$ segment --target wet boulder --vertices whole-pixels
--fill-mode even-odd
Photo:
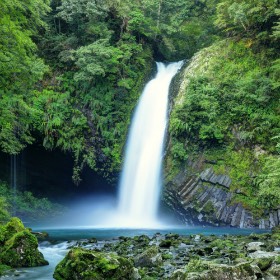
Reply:
[[[159,247],[164,248],[170,248],[172,245],[172,240],[166,239],[168,240],[163,240],[160,242]]]
[[[25,228],[20,219],[16,218],[12,218],[10,222],[0,228],[0,263],[7,265],[11,267],[32,267],[36,266],[47,265],[48,263],[44,258],[42,254],[38,249],[38,242],[36,237],[31,233],[29,229]]]
[[[136,267],[153,267],[158,266],[162,264],[162,257],[157,247],[155,246],[153,246],[146,250],[142,253],[138,255],[134,258],[134,262]]]
[[[276,279],[280,279],[280,264],[276,265],[275,265],[271,267],[268,271],[270,275],[273,275]]]
[[[254,263],[263,271],[264,271],[271,267],[273,263],[274,259],[275,258],[269,257],[265,258],[259,258],[255,259]]]
[[[247,251],[249,252],[253,252],[262,250],[262,248],[263,248],[265,244],[262,242],[252,242],[248,243],[246,247],[247,247]]]
[[[117,255],[113,253],[106,253],[100,252],[79,248],[75,248],[70,250],[66,256],[57,266],[54,273],[53,277],[57,280],[92,280],[90,279],[101,280],[106,279],[123,280],[130,279],[132,280],[140,278],[137,272],[133,266],[132,261],[126,258]]]
[[[171,280],[214,280],[212,279],[219,280],[238,280],[242,279],[245,280],[249,280],[262,279],[263,275],[260,269],[257,265],[253,264],[250,262],[241,263],[236,265],[232,265],[218,264],[212,262],[197,260],[191,260],[186,267],[186,270],[176,270],[171,276]]]

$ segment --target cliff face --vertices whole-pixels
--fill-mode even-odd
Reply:
[[[216,175],[211,167],[199,172],[201,163],[197,162],[195,163],[189,163],[188,167],[183,169],[177,174],[173,180],[168,182],[165,188],[164,195],[164,200],[169,207],[177,214],[179,220],[184,223],[190,225],[199,225],[230,226],[244,228],[258,227],[261,228],[271,228],[279,224],[280,220],[280,209],[274,211],[261,218],[254,217],[252,213],[244,208],[241,203],[232,203],[234,194],[230,190],[231,178],[226,175]],[[194,172],[198,173],[197,176]]]
[[[184,101],[188,92],[187,90],[193,79],[198,76],[205,77],[209,80],[213,79],[215,85],[215,72],[213,66],[222,48],[225,43],[221,43],[198,52],[182,71],[175,81],[171,94],[172,99],[171,106],[171,110],[170,125],[165,158],[165,186],[163,194],[163,199],[168,206],[176,213],[178,217],[183,223],[191,225],[197,225],[199,224],[221,226],[230,226],[244,228],[256,227],[263,228],[271,228],[280,224],[280,209],[269,210],[253,211],[252,206],[242,202],[242,200],[235,198],[239,196],[244,196],[246,200],[254,199],[254,190],[252,196],[248,195],[244,190],[247,186],[238,188],[238,176],[242,180],[246,172],[253,174],[254,171],[245,169],[254,165],[258,159],[257,153],[255,152],[257,145],[251,145],[250,158],[246,167],[242,166],[243,170],[240,171],[241,166],[237,166],[235,173],[240,172],[236,178],[231,178],[231,174],[230,170],[234,170],[234,164],[238,165],[238,161],[230,166],[228,165],[229,159],[225,159],[230,152],[238,154],[241,159],[246,157],[242,149],[246,146],[247,150],[248,144],[239,140],[232,127],[228,126],[228,131],[229,139],[219,139],[219,144],[215,143],[215,151],[219,150],[219,155],[212,156],[214,153],[210,145],[202,147],[199,142],[196,147],[192,141],[188,136],[188,130],[189,124],[181,122],[177,125],[175,117],[172,117],[173,112],[177,110],[177,116],[184,112]],[[230,146],[235,146],[232,150],[223,155],[222,151],[226,147],[228,152]],[[217,171],[220,161],[222,161],[222,170]],[[184,133],[173,132],[176,128],[179,132],[185,129]],[[211,160],[205,154],[211,154]],[[248,190],[254,187],[248,185]],[[213,113],[210,109],[209,114]]]

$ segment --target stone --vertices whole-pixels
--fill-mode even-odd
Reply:
[[[246,247],[247,247],[247,251],[250,252],[260,251],[265,244],[262,242],[250,242],[252,243],[248,243]]]
[[[177,269],[179,270],[175,270],[172,274],[170,278],[170,280],[183,280],[187,279],[187,275],[186,271],[182,269]]]
[[[170,240],[162,240],[159,245],[159,247],[164,248],[170,248],[172,245],[172,241]]]
[[[274,258],[257,258],[254,263],[262,270],[260,271],[264,271],[271,267],[271,266],[273,262]]]
[[[105,253],[99,252],[78,248],[74,248],[68,252],[67,256],[58,264],[53,275],[54,279],[59,280],[90,280],[94,279],[97,280],[110,279],[119,280],[128,279],[135,280],[139,279],[138,271],[135,270],[132,263],[129,259],[119,256],[113,253]]]
[[[134,258],[134,262],[136,267],[152,267],[159,266],[162,262],[162,258],[157,247],[156,246],[152,246],[139,255]]]
[[[201,238],[201,236],[199,235],[195,235],[194,240],[195,242],[199,242]]]
[[[280,264],[272,266],[268,271],[269,273],[270,274],[274,276],[278,279],[280,279]]]
[[[37,237],[38,241],[43,241],[47,239],[48,239],[49,235],[47,232],[30,232]]]
[[[13,219],[0,229],[0,257],[1,263],[7,265],[11,267],[31,267],[38,266],[47,265],[48,263],[44,258],[42,254],[38,249],[38,241],[36,237],[30,232],[30,230],[25,228],[20,219],[16,218],[11,218]]]
[[[270,252],[260,251],[256,251],[250,254],[249,255],[250,258],[254,259],[265,258],[269,258],[278,256],[278,253],[276,252]]]
[[[249,210],[240,203],[232,203],[234,194],[230,189],[231,181],[230,177],[224,174],[219,175],[215,174],[212,167],[208,168],[201,163],[205,161],[205,156],[200,155],[194,162],[190,160],[184,165],[182,165],[182,169],[178,170],[177,176],[175,175],[166,177],[166,186],[164,190],[164,199],[167,205],[173,210],[177,217],[182,223],[190,225],[215,225],[213,226],[225,225],[242,228],[247,228],[258,227],[266,229],[276,226],[280,223],[280,209],[268,213],[261,219],[254,216],[252,211]],[[205,207],[208,201],[212,203],[212,207]],[[175,180],[180,173],[181,180]],[[192,175],[194,170],[197,175]]]
[[[210,265],[209,269],[206,271],[201,273],[198,278],[191,277],[186,279],[209,280],[213,280],[211,279],[220,280],[250,280],[261,279],[262,275],[262,274],[259,268],[247,262],[248,263],[243,263],[233,266],[221,264],[222,265]]]

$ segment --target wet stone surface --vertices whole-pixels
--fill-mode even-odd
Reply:
[[[270,234],[252,234],[248,236],[232,236],[228,235],[218,236],[206,236],[200,235],[180,236],[176,234],[156,234],[151,237],[144,235],[133,237],[121,237],[115,240],[101,241],[90,239],[74,244],[66,257],[57,267],[54,275],[56,280],[71,279],[91,279],[92,275],[98,279],[124,279],[142,279],[146,280],[161,279],[202,279],[228,280],[253,279],[279,279],[280,271],[280,234],[278,230]],[[75,268],[83,265],[83,270],[79,273]]]

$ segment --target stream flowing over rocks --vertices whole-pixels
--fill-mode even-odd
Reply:
[[[151,237],[144,235],[132,237],[120,237],[114,240],[100,241],[94,239],[80,241],[70,247],[67,256],[57,266],[54,275],[55,280],[105,279],[148,280],[164,279],[179,280],[208,280],[212,279],[229,280],[280,279],[280,228],[275,228],[272,233],[230,236],[226,235],[218,236],[212,235],[208,236],[200,235],[181,236],[173,233],[163,235],[158,232]]]

